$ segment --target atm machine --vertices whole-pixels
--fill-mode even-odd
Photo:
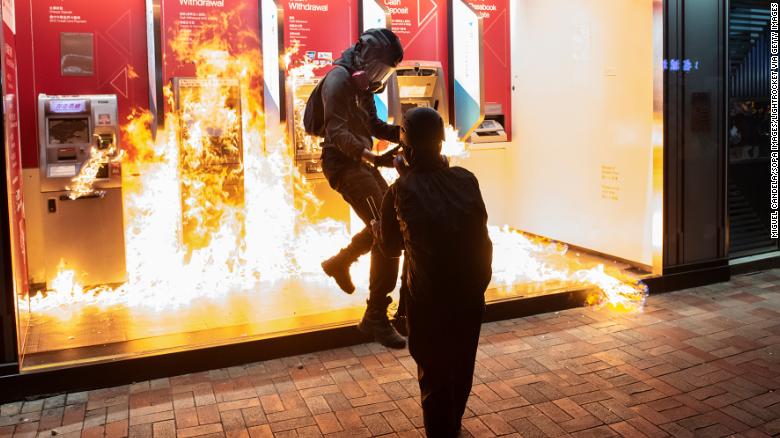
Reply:
[[[287,133],[292,147],[295,164],[300,175],[304,181],[309,192],[318,202],[312,204],[310,196],[295,196],[296,208],[301,211],[304,218],[315,222],[322,219],[331,219],[350,224],[350,207],[335,190],[330,187],[323,173],[321,161],[322,149],[320,137],[308,135],[305,131],[303,124],[303,117],[306,105],[311,94],[322,78],[297,78],[287,81],[286,94]]]
[[[114,159],[118,157],[119,133],[117,98],[113,95],[49,96],[42,94],[38,98],[38,116],[40,159],[40,182],[44,249],[45,279],[49,286],[61,267],[74,271],[78,282],[86,286],[123,283],[127,279],[125,256],[121,164]],[[74,178],[89,170],[96,171],[94,180],[87,189],[74,193]]]
[[[294,85],[289,80],[286,91],[287,101],[286,106],[288,118],[287,130],[293,146],[295,163],[301,175],[310,180],[323,179],[322,169],[320,161],[322,150],[321,143],[322,139],[318,137],[309,135],[305,131],[303,125],[303,116],[309,97],[322,78],[316,77],[308,79],[295,79]]]
[[[238,79],[192,78],[172,78],[175,109],[178,117],[179,168],[181,185],[182,241],[189,250],[201,249],[209,245],[214,231],[219,229],[226,208],[234,207],[243,208],[244,200],[243,133],[240,83]],[[210,200],[196,207],[192,207],[191,199]],[[194,128],[201,137],[193,137]]]
[[[445,86],[445,77],[441,63],[429,61],[404,61],[398,67],[396,71],[398,95],[402,116],[408,110],[415,107],[426,107],[435,109],[443,118],[445,126],[449,124],[449,110],[447,92]]]
[[[500,104],[486,104],[485,118],[482,122],[471,135],[471,143],[476,144],[493,143],[508,142],[508,137],[503,124],[507,123]]]

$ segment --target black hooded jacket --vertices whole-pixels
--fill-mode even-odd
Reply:
[[[385,123],[378,118],[373,93],[356,89],[351,76],[356,70],[354,63],[354,51],[351,47],[343,53],[341,58],[335,62],[336,66],[323,78],[322,95],[324,109],[325,131],[323,158],[323,168],[329,179],[337,174],[341,168],[361,161],[363,149],[371,150],[373,146],[372,137],[397,143],[400,139],[400,127]]]
[[[455,306],[473,304],[483,302],[485,291],[492,277],[492,243],[488,235],[486,210],[477,179],[472,173],[462,167],[450,167],[444,159],[438,165],[412,169],[400,178],[391,186],[382,203],[380,245],[386,256],[398,257],[403,249],[408,262],[407,283],[412,299],[417,303],[438,305],[447,304]]]

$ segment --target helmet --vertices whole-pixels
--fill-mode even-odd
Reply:
[[[379,28],[366,30],[360,37],[355,47],[358,67],[364,74],[370,90],[377,92],[383,88],[385,83],[395,70],[398,64],[402,61],[404,53],[402,45],[397,35],[388,29]]]
[[[431,108],[419,107],[408,110],[405,114],[403,128],[404,155],[411,166],[434,164],[440,162],[442,143],[445,138],[444,122],[438,112]]]

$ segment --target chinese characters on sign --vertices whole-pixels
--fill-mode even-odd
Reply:
[[[62,6],[58,5],[50,5],[49,8],[49,22],[52,23],[79,24],[84,24],[88,22],[80,15],[75,14],[72,10],[66,9]]]
[[[663,69],[666,71],[675,71],[673,72],[681,71],[685,73],[689,73],[695,70],[699,70],[699,60],[684,59],[663,59]]]

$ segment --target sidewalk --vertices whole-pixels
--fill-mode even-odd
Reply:
[[[625,436],[768,436],[780,434],[780,270],[739,277],[728,283],[651,297],[643,315],[619,315],[604,310],[580,309],[484,325],[473,391],[464,425],[467,436],[513,435],[527,437],[566,436],[590,437]],[[365,436],[376,435],[419,436],[423,434],[415,365],[406,351],[389,351],[374,343],[348,348],[112,388],[3,405],[0,411],[0,438],[45,436],[122,437],[166,437]]]

